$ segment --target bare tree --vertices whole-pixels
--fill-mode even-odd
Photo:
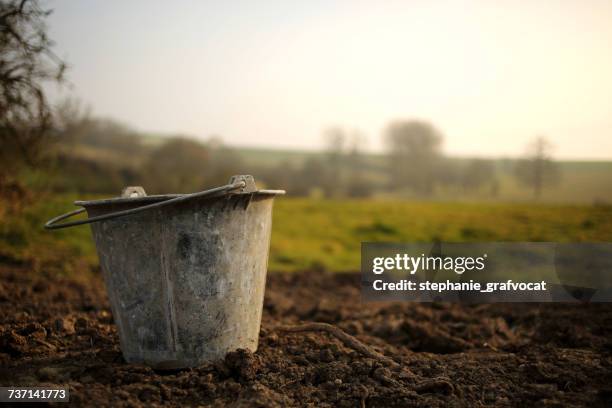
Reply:
[[[413,120],[409,121],[396,121],[390,124],[385,133],[385,137],[388,149],[390,180],[392,188],[410,187],[418,193],[427,195],[432,193],[436,179],[436,170],[441,158],[441,147],[443,136],[433,125],[424,121]]]
[[[367,196],[370,192],[370,187],[364,178],[366,164],[362,152],[362,148],[366,141],[365,136],[358,130],[348,131],[339,127],[334,127],[327,130],[324,134],[326,146],[324,161],[317,164],[323,168],[315,170],[315,161],[310,161],[304,169],[304,173],[309,172],[318,177],[318,179],[308,176],[316,186],[321,188],[327,197],[347,195],[357,197]]]
[[[36,0],[0,1],[0,176],[2,180],[22,163],[35,164],[41,151],[41,147],[52,126],[52,113],[45,95],[43,84],[50,81],[63,81],[66,65],[52,51],[53,42],[48,38],[45,20],[50,14],[50,10],[44,10]]]
[[[65,98],[56,105],[54,111],[54,127],[57,133],[57,138],[60,143],[57,144],[58,150],[65,152],[69,152],[74,149],[77,145],[87,141],[87,136],[92,130],[95,121],[92,116],[90,107],[85,105],[80,99],[74,98]]]
[[[325,164],[326,170],[325,174],[320,181],[323,190],[326,196],[338,195],[342,181],[342,171],[345,151],[348,138],[345,131],[339,127],[334,127],[325,131],[324,136],[326,147],[326,160]],[[309,168],[313,168],[311,162]]]
[[[486,185],[493,186],[496,180],[495,171],[495,166],[491,160],[479,159],[472,159],[467,164],[463,170],[461,183],[465,192],[477,190]]]
[[[529,145],[527,149],[527,157],[517,162],[515,169],[515,175],[520,183],[533,189],[533,193],[535,200],[540,197],[545,186],[553,185],[559,181],[560,177],[559,169],[555,162],[551,158],[552,145],[544,136],[537,136]]]
[[[371,184],[367,178],[367,163],[363,154],[363,147],[366,143],[366,138],[360,131],[356,130],[350,134],[350,146],[346,158],[348,174],[346,186],[347,195],[351,197],[366,197],[370,195],[372,188]]]

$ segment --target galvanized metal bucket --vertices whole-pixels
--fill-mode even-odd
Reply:
[[[252,176],[233,176],[228,185],[194,194],[147,196],[141,187],[127,187],[120,198],[74,202],[84,208],[52,219],[45,226],[50,229],[90,223],[95,241],[125,359],[129,362],[143,363],[159,369],[172,369],[196,366],[204,362],[220,360],[230,351],[243,348],[255,351],[258,345],[270,238],[273,198],[284,190],[257,190]],[[56,223],[85,210],[90,218],[61,224]]]

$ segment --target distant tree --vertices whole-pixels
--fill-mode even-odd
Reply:
[[[82,121],[77,122],[78,128],[73,130],[78,131],[74,136],[79,144],[116,152],[117,154],[130,155],[136,155],[141,153],[143,136],[139,133],[123,123],[110,119],[86,117]]]
[[[338,158],[343,154],[347,141],[347,137],[346,133],[342,128],[338,127],[333,127],[328,129],[324,132],[324,136],[326,148],[326,152],[328,156],[333,159]]]
[[[463,169],[461,161],[453,158],[441,157],[437,162],[435,169],[435,175],[434,179],[441,185],[449,187],[460,185],[462,182],[462,175]]]
[[[342,172],[344,165],[344,158],[346,146],[348,139],[346,132],[341,127],[334,127],[324,131],[325,147],[325,162],[320,164],[325,165],[325,172],[319,180],[319,185],[327,196],[341,195],[343,187]],[[308,164],[312,166],[313,162]]]
[[[177,137],[169,140],[153,151],[143,166],[143,185],[147,191],[158,193],[167,193],[171,192],[178,193],[196,192],[208,187],[207,183],[210,179],[208,172],[210,168],[210,153],[208,148],[195,140]]]
[[[210,157],[208,166],[207,183],[214,185],[221,185],[226,183],[232,175],[243,174],[250,174],[252,167],[247,166],[242,157],[239,153],[227,146],[225,146],[220,138],[216,137],[210,139],[206,144]]]
[[[388,149],[390,183],[392,188],[401,188],[408,187],[421,194],[428,195],[432,193],[436,180],[436,170],[441,158],[441,145],[444,137],[434,126],[427,122],[416,120],[409,121],[395,121],[388,126],[385,133],[385,139]]]
[[[262,166],[252,173],[257,177],[256,182],[260,185],[264,185],[267,187],[274,189],[285,189],[289,195],[301,195],[294,190],[295,182],[298,178],[295,162],[288,160],[284,160],[275,166]],[[301,192],[303,196],[306,192]],[[263,184],[258,181],[262,180]]]
[[[348,173],[346,183],[346,194],[350,197],[366,197],[371,195],[372,191],[372,186],[367,177],[367,164],[362,151],[366,140],[364,135],[358,131],[354,131],[350,136],[350,146],[346,155],[347,171]]]
[[[311,160],[306,163],[303,170],[311,173],[309,177],[316,186],[320,187],[326,197],[341,196],[363,197],[370,194],[371,187],[365,179],[366,163],[363,156],[362,149],[366,140],[364,135],[358,130],[348,131],[339,127],[334,127],[327,130],[324,134],[326,148],[323,161]]]
[[[70,97],[62,100],[55,106],[55,126],[62,143],[72,143],[76,141],[77,135],[81,133],[81,132],[77,130],[85,126],[92,119],[90,106],[85,106],[83,102],[79,99]]]
[[[290,190],[292,194],[303,196],[309,196],[318,189],[323,191],[324,195],[329,197],[335,195],[334,186],[329,183],[329,178],[330,168],[326,164],[324,160],[315,157],[311,157],[306,160],[301,168],[291,180]],[[336,186],[337,190],[340,186]]]
[[[491,160],[477,159],[473,159],[468,162],[463,171],[462,178],[462,186],[465,191],[474,191],[486,185],[492,186],[496,178],[495,175],[495,166]]]
[[[560,172],[556,163],[552,160],[551,156],[552,144],[544,137],[538,136],[528,145],[527,152],[527,157],[517,162],[515,166],[515,176],[520,183],[532,189],[535,200],[540,197],[545,186],[549,186],[558,182],[560,178]]]
[[[62,82],[67,67],[52,51],[53,43],[47,35],[47,28],[45,21],[51,12],[40,7],[39,2],[34,0],[0,1],[0,183],[11,173],[16,171],[22,164],[34,165],[38,163],[51,130],[53,116],[45,92],[44,84],[50,82]]]

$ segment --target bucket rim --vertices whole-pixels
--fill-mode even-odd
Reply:
[[[74,205],[84,207],[104,205],[115,204],[132,203],[136,204],[143,203],[152,203],[171,199],[187,195],[189,194],[164,194],[160,195],[153,195],[137,197],[116,197],[92,200],[80,200],[74,201]],[[252,195],[257,196],[267,196],[286,195],[286,190],[258,190],[254,192],[242,192],[231,194],[238,196]]]

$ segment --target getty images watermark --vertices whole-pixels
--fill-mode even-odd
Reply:
[[[362,283],[362,293],[364,301],[383,301],[400,300],[421,302],[444,301],[481,303],[486,302],[612,302],[612,243],[586,243],[566,244],[538,243],[432,243],[426,244],[362,243],[361,261]]]

